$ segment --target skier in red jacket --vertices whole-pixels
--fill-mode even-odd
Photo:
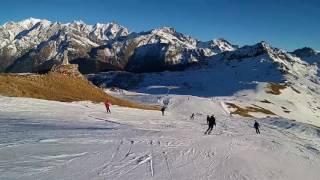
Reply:
[[[108,114],[109,112],[111,114],[110,108],[111,104],[107,99],[104,103]]]

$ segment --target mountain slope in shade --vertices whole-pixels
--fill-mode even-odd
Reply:
[[[107,73],[110,75],[88,75],[89,79],[98,85],[107,87],[114,86],[131,89],[133,87],[126,86],[131,83],[125,81],[134,81],[140,87],[148,87],[153,86],[153,88],[145,89],[140,89],[144,92],[159,94],[167,92],[167,86],[180,87],[171,90],[172,93],[185,95],[190,94],[197,96],[211,97],[214,96],[229,96],[242,90],[255,88],[258,82],[294,83],[294,79],[299,79],[307,81],[313,81],[318,84],[317,66],[308,64],[300,59],[289,54],[282,50],[277,49],[264,42],[249,46],[245,46],[236,50],[218,54],[208,59],[208,64],[203,66],[203,68],[189,68],[188,70],[179,72],[165,72],[159,75],[159,73],[148,73],[140,75],[130,75],[130,73],[114,72]]]
[[[313,49],[308,47],[303,47],[305,48],[298,49],[292,52],[292,54],[293,54],[298,57],[311,64],[314,63],[319,63],[320,61],[320,52],[317,52],[317,51]]]
[[[119,63],[121,68],[128,71],[139,72],[145,72],[162,71],[168,69],[174,69],[203,60],[207,57],[203,49],[197,47],[198,42],[199,41],[190,37],[177,32],[173,28],[166,27],[144,32],[131,34],[125,38],[117,41],[112,41],[101,47],[94,49],[93,53],[93,57],[101,60],[107,61],[111,59]]]

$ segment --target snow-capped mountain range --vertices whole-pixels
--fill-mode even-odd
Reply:
[[[71,60],[74,60],[80,58],[90,58],[88,54],[92,48],[97,47],[104,44],[108,41],[123,36],[127,36],[129,33],[127,29],[115,23],[88,25],[80,21],[76,21],[72,23],[63,24],[55,22],[53,23],[47,20],[43,20],[31,18],[18,22],[8,22],[1,26],[0,27],[0,56],[1,60],[0,65],[0,71],[17,72],[32,72],[45,71],[53,65],[62,61],[64,50],[68,50],[68,55]]]
[[[263,53],[267,53],[276,61],[288,65],[288,62],[296,62],[298,57],[309,61],[316,62],[319,57],[319,53],[311,49],[312,53],[307,56],[300,52],[309,50],[304,49],[295,51],[291,54],[279,49],[273,48],[265,42],[250,46],[239,47],[230,43],[222,38],[204,42],[178,32],[172,28],[168,27],[159,28],[144,32],[131,32],[126,28],[115,23],[88,25],[83,22],[79,21],[64,24],[57,22],[30,18],[25,20],[17,22],[8,22],[0,27],[0,72],[46,72],[55,64],[61,63],[63,58],[63,52],[67,49],[69,59],[71,63],[79,64],[81,73],[92,73],[111,70],[124,70],[134,72],[153,72],[167,70],[174,70],[184,68],[192,64],[207,61],[218,55],[231,59],[257,56]]]

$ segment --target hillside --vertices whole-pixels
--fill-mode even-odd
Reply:
[[[87,78],[95,84],[101,87],[118,87],[129,91],[128,93],[120,94],[115,93],[113,94],[120,97],[136,100],[135,96],[126,95],[131,91],[144,94],[151,94],[156,98],[167,94],[178,95],[189,95],[207,98],[209,99],[222,98],[226,108],[234,115],[246,116],[259,118],[271,116],[282,117],[320,126],[320,86],[318,74],[318,67],[315,65],[311,65],[292,55],[283,51],[272,47],[266,43],[262,42],[251,46],[246,46],[233,51],[225,52],[217,55],[208,60],[208,63],[198,67],[190,68],[185,71],[136,74],[124,72],[112,72],[87,75]]]
[[[154,106],[150,106],[138,104],[117,98],[111,96],[106,94],[103,90],[96,87],[86,80],[82,78],[78,77],[66,76],[62,74],[56,73],[50,73],[45,75],[27,74],[22,75],[16,74],[0,74],[0,95],[18,97],[27,97],[65,102],[82,101],[103,102],[107,99],[113,104],[127,107],[156,110],[160,108]]]
[[[262,119],[244,117],[230,116],[220,102],[229,101],[225,98],[213,99],[188,96],[170,95],[168,108],[163,117],[159,111],[147,111],[116,106],[112,108],[112,114],[106,115],[103,105],[87,102],[67,103],[34,99],[4,97],[0,97],[0,155],[0,179],[74,179],[83,180],[94,179],[98,180],[111,179],[125,180],[130,179],[154,179],[158,180],[169,179],[211,179],[228,180],[251,179],[267,180],[271,179],[292,180],[318,180],[320,164],[320,143],[319,136],[320,129],[314,126],[289,120],[284,118],[271,117]],[[207,127],[205,118],[209,114],[215,114],[218,123],[209,136],[203,134]],[[261,134],[256,135],[252,124],[257,119],[261,126]],[[153,96],[143,96],[143,101],[151,101]],[[191,112],[195,112],[195,119],[190,119]]]

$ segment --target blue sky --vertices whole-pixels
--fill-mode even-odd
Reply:
[[[302,47],[307,46],[320,50],[320,1],[316,0],[206,0],[1,0],[0,5],[0,25],[7,21],[15,21],[24,19],[29,17],[40,18],[44,18],[52,21],[69,22],[75,20],[82,20],[89,24],[93,24],[97,22],[106,22],[115,21],[122,25],[127,27],[132,31],[141,31],[163,26],[172,26],[178,31],[192,36],[201,40],[208,40],[221,37],[227,39],[232,43],[241,45],[248,44],[253,44],[262,40],[269,42],[273,46],[291,50]]]

